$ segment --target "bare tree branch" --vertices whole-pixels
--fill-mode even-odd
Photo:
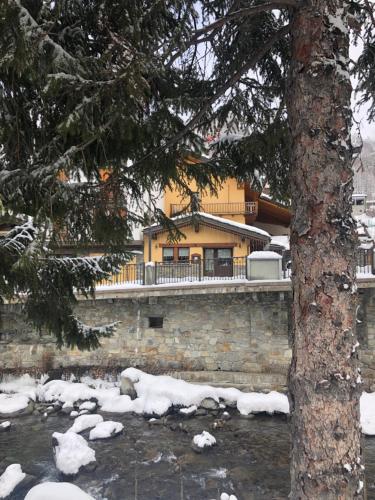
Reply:
[[[210,107],[234,85],[241,79],[242,75],[249,71],[252,67],[256,65],[259,60],[263,58],[276,42],[290,31],[290,25],[288,24],[279,30],[262,46],[260,50],[255,53],[242,68],[232,75],[225,84],[216,91],[214,95],[209,98],[199,111],[186,125],[181,131],[171,138],[162,146],[144,156],[144,157],[136,162],[137,163],[141,162],[163,149],[167,149],[175,144],[181,139],[190,131],[197,127],[201,119]]]
[[[183,44],[183,48],[179,50],[173,55],[168,63],[170,67],[174,62],[179,57],[191,46],[207,41],[210,37],[199,38],[205,34],[217,30],[225,24],[238,18],[252,17],[260,13],[269,11],[270,10],[280,9],[288,7],[294,7],[298,5],[298,0],[282,0],[278,1],[273,1],[241,9],[230,13],[208,25],[196,30],[191,38]]]

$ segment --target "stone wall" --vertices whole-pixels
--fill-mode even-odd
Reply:
[[[84,322],[97,325],[120,320],[117,332],[112,338],[103,340],[102,348],[89,352],[80,352],[76,350],[56,350],[53,339],[46,335],[39,336],[24,320],[19,305],[3,305],[0,309],[0,362],[3,369],[47,371],[54,368],[99,367],[104,370],[137,366],[153,372],[174,372],[188,379],[234,385],[246,383],[250,388],[279,388],[285,385],[291,353],[290,318],[291,293],[286,286],[269,287],[228,286],[154,290],[120,294],[103,293],[97,300],[80,300],[75,314]],[[364,374],[369,383],[375,375],[375,288],[360,289],[360,308],[358,312],[358,323]],[[156,326],[161,317],[163,322],[162,328],[152,327],[156,320]]]

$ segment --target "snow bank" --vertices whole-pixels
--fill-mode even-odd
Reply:
[[[277,392],[273,391],[267,394],[259,393],[242,393],[237,400],[237,407],[242,415],[247,415],[251,413],[266,412],[272,415],[274,412],[285,413],[289,413],[289,404],[287,396]]]
[[[88,415],[84,415],[78,416],[75,420],[73,425],[68,430],[68,432],[80,433],[87,429],[95,427],[99,423],[103,422],[103,417],[100,415],[94,414]]]
[[[218,388],[205,385],[199,385],[193,384],[168,376],[155,376],[147,374],[135,368],[128,368],[121,373],[121,377],[127,377],[132,381],[137,392],[138,398],[132,401],[127,401],[127,405],[134,408],[127,411],[135,411],[136,413],[161,414],[166,411],[167,406],[178,405],[188,407],[193,405],[198,406],[206,398],[211,398],[217,402],[221,399],[228,402],[237,403],[238,410],[244,415],[254,412],[265,411],[269,413],[280,412],[285,413],[289,413],[289,406],[287,396],[277,392],[271,392],[270,394],[252,393],[245,393],[233,388]]]
[[[12,464],[7,467],[4,472],[0,477],[0,499],[5,498],[10,495],[19,483],[25,478],[26,474],[22,472],[20,464]]]
[[[107,399],[110,399],[120,394],[120,389],[116,387],[100,388],[92,388],[84,383],[75,383],[70,381],[58,380],[54,380],[44,385],[39,387],[38,396],[41,401],[49,402],[58,400],[59,401],[66,404],[66,406],[72,406],[78,401],[85,401],[95,399],[98,401],[99,405],[103,405]]]
[[[206,431],[201,432],[203,433],[194,436],[193,439],[193,443],[199,448],[210,447],[216,444],[216,438]]]
[[[187,415],[198,407],[204,399],[211,398],[219,404],[221,400],[226,404],[236,405],[242,414],[264,411],[270,413],[279,412],[288,413],[288,401],[285,395],[275,392],[269,394],[249,393],[244,393],[234,388],[220,388],[199,384],[192,384],[183,380],[164,375],[156,376],[145,373],[135,368],[128,368],[122,372],[121,376],[131,379],[138,397],[133,400],[127,395],[120,395],[120,388],[113,382],[85,377],[79,383],[73,380],[52,380],[44,385],[38,384],[34,386],[30,378],[21,378],[8,383],[8,387],[21,392],[12,395],[0,394],[0,412],[16,411],[26,407],[28,400],[24,394],[25,388],[33,387],[40,402],[57,402],[65,408],[80,405],[81,412],[93,408],[96,400],[102,412],[119,413],[133,412],[137,414],[142,414],[160,416],[164,415],[172,405],[182,407],[180,412]],[[75,432],[82,432],[83,428],[77,426],[82,422],[90,422],[91,415],[84,415],[90,420],[76,420],[71,429]],[[26,386],[21,385],[26,382]]]
[[[45,482],[35,486],[29,491],[24,500],[94,500],[94,498],[89,495],[82,490],[77,486],[73,484],[66,482]]]
[[[29,400],[28,396],[22,394],[0,394],[0,414],[10,414],[24,409],[28,406]]]
[[[103,439],[111,437],[118,434],[123,430],[124,426],[119,422],[109,421],[101,422],[96,425],[95,428],[91,430],[89,436],[89,440]]]
[[[23,376],[16,378],[10,376],[4,378],[0,385],[0,392],[11,394],[17,393],[18,394],[22,394],[35,401],[37,396],[37,381],[28,374],[23,375]]]
[[[69,431],[64,434],[56,432],[52,435],[56,440],[58,444],[54,447],[56,467],[62,472],[67,475],[72,475],[77,474],[80,468],[96,460],[95,457],[95,451],[89,447],[85,439],[78,434]]]

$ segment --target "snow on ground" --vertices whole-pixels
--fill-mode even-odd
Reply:
[[[118,434],[123,430],[124,426],[120,422],[108,421],[104,421],[106,422],[101,422],[96,425],[90,432],[89,436],[89,440],[103,439],[108,438],[114,436]]]
[[[21,393],[22,394],[0,394],[0,414],[11,414],[19,411],[24,409],[28,406],[29,402],[29,398],[25,395]]]
[[[89,495],[82,490],[77,486],[71,483],[65,482],[45,482],[40,484],[33,487],[26,495],[25,500],[93,500],[95,499]]]
[[[88,415],[84,414],[84,415],[79,416],[75,419],[74,423],[67,432],[73,432],[78,433],[83,432],[83,431],[94,427],[98,424],[102,422],[103,422],[103,417],[101,415],[93,414]]]
[[[5,421],[0,424],[0,428],[4,430],[5,429],[9,429],[7,428],[11,427],[11,422],[9,421]]]
[[[64,434],[56,432],[53,433],[52,437],[55,438],[58,444],[54,447],[56,467],[62,472],[67,475],[72,475],[77,474],[80,468],[96,460],[95,457],[95,451],[89,447],[86,440],[80,435],[69,431]]]
[[[193,442],[197,447],[202,448],[207,447],[211,447],[216,444],[216,440],[214,436],[212,436],[209,432],[205,431],[201,432],[203,433],[194,436],[193,438]]]
[[[13,491],[20,482],[25,478],[26,474],[22,472],[20,464],[12,464],[7,467],[4,472],[0,477],[0,499],[8,497]]]

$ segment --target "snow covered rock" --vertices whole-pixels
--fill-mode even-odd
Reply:
[[[15,416],[31,413],[33,410],[34,405],[33,401],[30,401],[29,397],[23,394],[0,394],[0,417]]]
[[[74,475],[78,473],[80,468],[96,461],[95,455],[95,451],[89,447],[85,439],[74,432],[67,432],[63,434],[56,432],[52,434],[56,466],[64,475]]]
[[[237,407],[242,415],[248,415],[251,413],[256,413],[265,412],[272,415],[274,412],[285,413],[285,414],[289,413],[289,404],[287,396],[278,392],[272,391],[268,394],[258,393],[241,393],[237,400]]]
[[[78,411],[72,410],[74,411],[71,411],[69,416],[70,416],[71,419],[74,419],[78,417],[79,415]]]
[[[90,387],[84,383],[74,383],[69,381],[59,380],[53,380],[40,387],[38,393],[40,400],[46,402],[59,401],[64,404],[63,407],[69,406],[73,407],[76,402],[81,401],[85,401],[94,399],[98,401],[99,405],[102,406],[106,400],[111,399],[119,395],[120,391],[118,387],[94,388]]]
[[[191,405],[191,406],[183,408],[180,408],[179,413],[180,414],[186,417],[188,417],[192,416],[196,413],[197,409],[197,406],[195,405]]]
[[[0,432],[5,432],[10,430],[11,426],[11,422],[9,421],[5,421],[0,424]]]
[[[94,427],[98,424],[102,422],[103,422],[103,417],[101,415],[93,414],[89,414],[87,415],[81,415],[76,418],[73,425],[68,429],[68,432],[72,432],[77,433],[83,432],[83,431]]]
[[[220,497],[220,500],[237,500],[237,497],[234,495],[230,495],[224,492],[223,492]]]
[[[101,407],[101,411],[111,413],[124,413],[134,411],[134,407],[133,402],[129,396],[125,395],[121,395],[108,399]]]
[[[90,412],[92,412],[96,410],[97,406],[98,405],[94,402],[90,401],[85,401],[79,406],[79,410],[87,410]]]
[[[26,495],[25,500],[94,500],[94,498],[89,495],[82,490],[77,486],[71,483],[65,482],[45,482],[40,484],[33,487]]]
[[[216,438],[206,431],[203,431],[202,433],[194,436],[192,442],[192,449],[197,452],[200,453],[202,452],[204,448],[209,448],[215,445],[216,445]]]
[[[103,439],[113,437],[119,434],[123,431],[124,426],[120,422],[108,421],[104,421],[106,422],[101,422],[96,425],[90,432],[89,436],[89,440]]]
[[[120,384],[120,394],[129,396],[132,400],[137,398],[137,393],[135,389],[133,381],[130,378],[126,377],[121,377]]]
[[[20,464],[11,464],[6,468],[4,472],[0,477],[0,499],[4,499],[8,497],[14,490],[23,480],[27,476],[22,470]]]

